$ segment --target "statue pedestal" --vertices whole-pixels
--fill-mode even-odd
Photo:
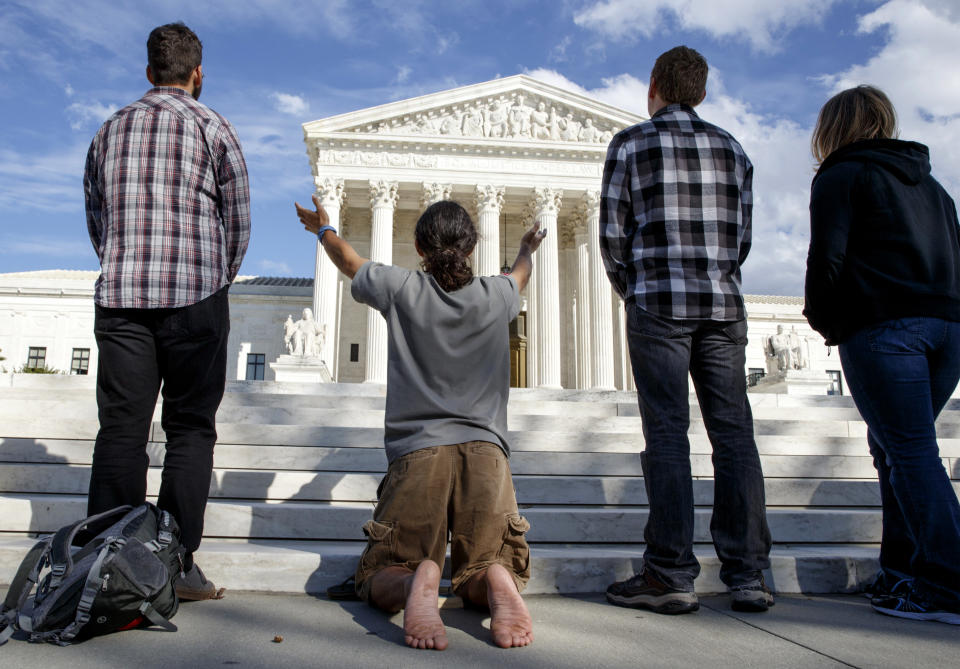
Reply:
[[[808,370],[789,370],[785,372],[776,372],[759,379],[756,385],[748,388],[748,392],[761,393],[771,393],[791,395],[827,395],[832,386],[832,379],[827,373]]]
[[[332,378],[326,363],[318,357],[291,355],[282,355],[274,362],[269,363],[270,368],[274,371],[276,382],[317,383],[325,383],[332,382]]]

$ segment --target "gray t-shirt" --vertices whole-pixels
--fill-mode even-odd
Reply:
[[[388,324],[388,362],[385,428],[385,447],[388,461],[422,448],[480,440],[498,444],[509,457],[507,434],[507,406],[510,374],[508,325],[520,311],[520,298],[514,278],[506,276],[475,277],[469,284],[454,292],[445,292],[430,274],[367,261],[355,275],[352,285],[353,298],[381,312]]]

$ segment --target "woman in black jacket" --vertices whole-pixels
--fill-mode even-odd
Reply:
[[[939,456],[934,422],[960,379],[960,241],[955,203],[931,175],[927,146],[896,139],[896,114],[888,98],[877,88],[861,86],[838,93],[821,110],[812,139],[813,154],[820,164],[811,191],[811,240],[807,263],[804,316],[830,345],[838,345],[841,364],[855,402],[868,427],[868,443],[878,472],[883,510],[883,532],[880,556],[881,571],[874,585],[873,609],[888,615],[960,624],[960,504]]]

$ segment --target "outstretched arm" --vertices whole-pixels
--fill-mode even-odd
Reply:
[[[540,230],[540,224],[537,220],[532,227],[523,235],[517,257],[509,274],[514,278],[517,284],[518,292],[522,292],[526,286],[532,273],[532,255],[537,249],[547,233],[547,230]]]
[[[327,255],[338,269],[352,280],[356,273],[369,259],[361,257],[347,241],[339,237],[334,230],[328,230],[323,234],[322,245]],[[307,231],[315,234],[324,226],[329,224],[329,219],[318,198],[315,194],[312,199],[317,211],[312,211],[302,207],[297,202],[295,205],[298,217]]]

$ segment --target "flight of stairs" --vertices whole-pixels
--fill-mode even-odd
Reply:
[[[382,447],[383,387],[360,384],[280,384],[272,382],[230,382],[218,415],[218,441],[203,543],[197,558],[212,581],[236,590],[318,593],[351,574],[364,543],[360,526],[371,516],[377,486],[387,464]],[[508,416],[514,452],[510,460],[522,514],[529,520],[534,565],[528,593],[594,592],[634,572],[640,564],[646,500],[639,455],[644,443],[633,393],[513,389]],[[751,394],[757,440],[766,480],[768,516],[774,541],[770,585],[781,592],[840,592],[858,589],[874,575],[881,524],[878,488],[865,440],[866,429],[850,398]],[[93,378],[19,375],[0,377],[0,586],[6,587],[33,538],[83,516],[97,419]],[[704,568],[696,587],[702,592],[723,591],[709,535],[712,478],[711,450],[695,399],[691,398],[691,441],[696,507],[695,550]],[[960,490],[960,405],[951,403],[939,421],[941,456]],[[158,410],[151,434],[149,492],[156,495],[164,449]]]

